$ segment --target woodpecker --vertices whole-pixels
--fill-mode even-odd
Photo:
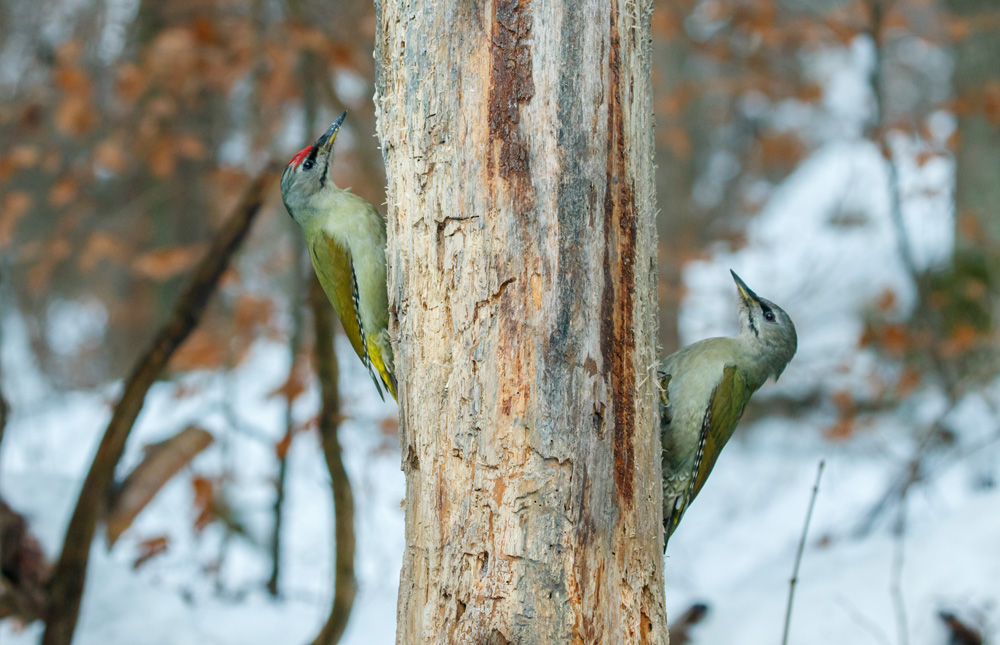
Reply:
[[[335,138],[346,117],[345,111],[318,140],[295,155],[284,169],[280,183],[283,202],[290,215],[303,231],[314,270],[355,351],[369,372],[383,401],[383,385],[395,399],[397,390],[392,349],[389,339],[385,221],[373,206],[360,197],[336,185],[330,176]]]
[[[735,338],[719,337],[698,341],[666,357],[659,366],[663,487],[664,549],[685,512],[704,485],[721,451],[732,435],[751,396],[772,376],[776,381],[797,351],[797,337],[795,327],[788,315],[778,306],[754,293],[735,272],[731,271],[739,293],[740,332]]]

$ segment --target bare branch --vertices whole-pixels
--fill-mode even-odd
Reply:
[[[901,497],[894,534],[894,553],[892,568],[890,588],[897,625],[897,641],[899,645],[908,645],[908,623],[902,587],[902,577],[904,565],[904,544],[906,529],[906,519],[907,501],[905,490]]]
[[[246,189],[242,198],[218,233],[176,304],[170,317],[160,329],[148,350],[137,362],[126,382],[124,391],[117,404],[82,487],[79,498],[66,532],[61,555],[52,579],[50,608],[42,645],[70,645],[78,617],[91,546],[100,512],[111,486],[115,468],[123,452],[127,438],[142,408],[147,391],[163,371],[171,357],[198,323],[208,301],[231,258],[245,237],[254,218],[259,211],[277,169],[269,167],[255,178]]]
[[[790,588],[786,611],[782,641],[782,645],[787,645],[789,633],[795,587],[797,583],[799,570],[806,542],[808,530],[816,499],[818,492],[818,488],[825,464],[825,460],[821,460],[818,466],[817,473],[808,508],[803,529],[797,551],[791,579],[790,580]]]
[[[316,368],[321,388],[321,409],[319,417],[319,427],[325,458],[330,472],[334,507],[336,552],[334,596],[330,615],[325,625],[313,641],[313,645],[332,645],[338,642],[347,625],[356,592],[356,580],[354,570],[355,539],[354,532],[354,504],[350,482],[343,464],[342,453],[337,434],[340,416],[338,384],[339,378],[333,341],[334,331],[332,309],[317,279],[313,274],[309,294],[314,319]]]

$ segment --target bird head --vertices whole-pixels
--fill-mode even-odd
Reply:
[[[336,188],[329,175],[333,154],[333,145],[339,130],[346,116],[345,111],[316,142],[300,151],[289,161],[282,174],[280,184],[283,201],[290,215],[301,224],[300,220],[313,210],[310,206],[314,198],[328,188]]]
[[[766,370],[766,374],[777,379],[795,354],[797,347],[797,336],[794,324],[785,311],[772,302],[758,296],[736,273],[731,271],[740,295],[740,316],[741,328],[740,337]]]

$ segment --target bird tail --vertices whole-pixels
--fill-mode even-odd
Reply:
[[[663,525],[664,527],[664,552],[665,554],[668,542],[673,533],[676,529],[687,506],[686,499],[686,494],[676,499],[675,503],[668,511],[665,508]]]
[[[394,369],[392,350],[388,343],[387,333],[383,333],[377,338],[366,338],[367,351],[370,362],[370,372],[380,396],[384,397],[380,383],[388,390],[395,401],[397,397],[397,383],[393,373]]]

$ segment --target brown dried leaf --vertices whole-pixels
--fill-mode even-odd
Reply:
[[[99,231],[90,235],[86,242],[78,260],[78,265],[81,270],[86,273],[93,271],[102,261],[109,260],[120,263],[125,261],[127,256],[126,245],[117,237],[108,233]]]
[[[112,139],[108,139],[99,143],[95,146],[93,156],[96,163],[113,172],[120,173],[126,168],[126,154],[123,148],[119,142]]]
[[[148,164],[150,169],[154,176],[161,177],[166,177],[172,175],[175,169],[177,160],[176,150],[172,141],[167,137],[162,137],[156,141],[148,155]]]
[[[65,206],[71,202],[77,197],[79,190],[78,182],[71,175],[66,175],[58,180],[49,191],[48,198],[48,202],[50,206],[57,208]]]
[[[961,355],[978,346],[980,342],[988,339],[988,336],[984,335],[972,325],[967,323],[962,323],[957,325],[950,335],[942,344],[940,350],[940,354],[946,358],[954,358]]]
[[[197,455],[213,442],[213,437],[209,432],[199,427],[189,426],[169,439],[146,447],[146,457],[125,479],[110,505],[106,527],[109,549],[113,546],[122,533],[130,527],[134,520],[156,495],[160,489]]]
[[[1000,127],[1000,83],[993,81],[987,83],[983,93],[983,112],[989,123],[995,127]]]
[[[920,371],[911,367],[907,367],[902,372],[896,384],[895,389],[896,396],[900,398],[904,398],[913,392],[920,383],[922,379],[922,375]]]
[[[267,398],[281,397],[290,402],[294,401],[297,397],[303,393],[306,389],[305,370],[297,367],[290,370],[288,377],[284,383],[270,392]]]
[[[133,269],[142,276],[155,280],[161,281],[169,279],[187,271],[204,255],[204,245],[200,244],[186,245],[157,249],[141,255],[133,262]]]
[[[379,429],[382,434],[393,437],[398,436],[399,428],[398,417],[394,416],[386,416],[379,422]]]
[[[214,334],[202,328],[198,328],[191,333],[187,340],[177,351],[172,358],[170,364],[171,368],[177,371],[186,371],[217,368],[225,361],[227,343]]]
[[[0,249],[4,248],[10,244],[19,221],[27,214],[33,203],[31,195],[25,192],[13,191],[5,195],[0,205]]]
[[[275,453],[278,459],[280,460],[285,458],[289,450],[295,433],[286,433],[282,438],[275,446]]]
[[[898,300],[895,292],[890,289],[885,289],[880,296],[876,305],[879,312],[885,313],[893,313],[897,310]]]
[[[146,539],[138,544],[139,554],[133,564],[133,569],[137,569],[154,557],[167,551],[169,544],[169,538],[164,535]]]
[[[176,144],[177,153],[183,158],[195,160],[201,160],[205,158],[206,150],[204,143],[198,138],[193,135],[183,135],[177,139]]]
[[[234,319],[238,332],[253,332],[257,327],[265,326],[270,322],[275,311],[275,304],[270,298],[257,296],[250,294],[242,294],[236,303],[234,313]]]
[[[216,515],[214,499],[215,493],[215,482],[208,478],[200,476],[194,476],[191,482],[194,493],[194,503],[197,514],[194,526],[196,531],[200,532],[209,525],[216,520]]]
[[[146,77],[137,65],[131,63],[127,63],[120,66],[117,71],[116,90],[120,99],[127,104],[131,104],[138,100],[144,92],[147,84]]]
[[[61,133],[72,136],[82,136],[94,128],[97,123],[97,116],[89,96],[73,95],[68,95],[60,102],[54,117],[57,130]]]

